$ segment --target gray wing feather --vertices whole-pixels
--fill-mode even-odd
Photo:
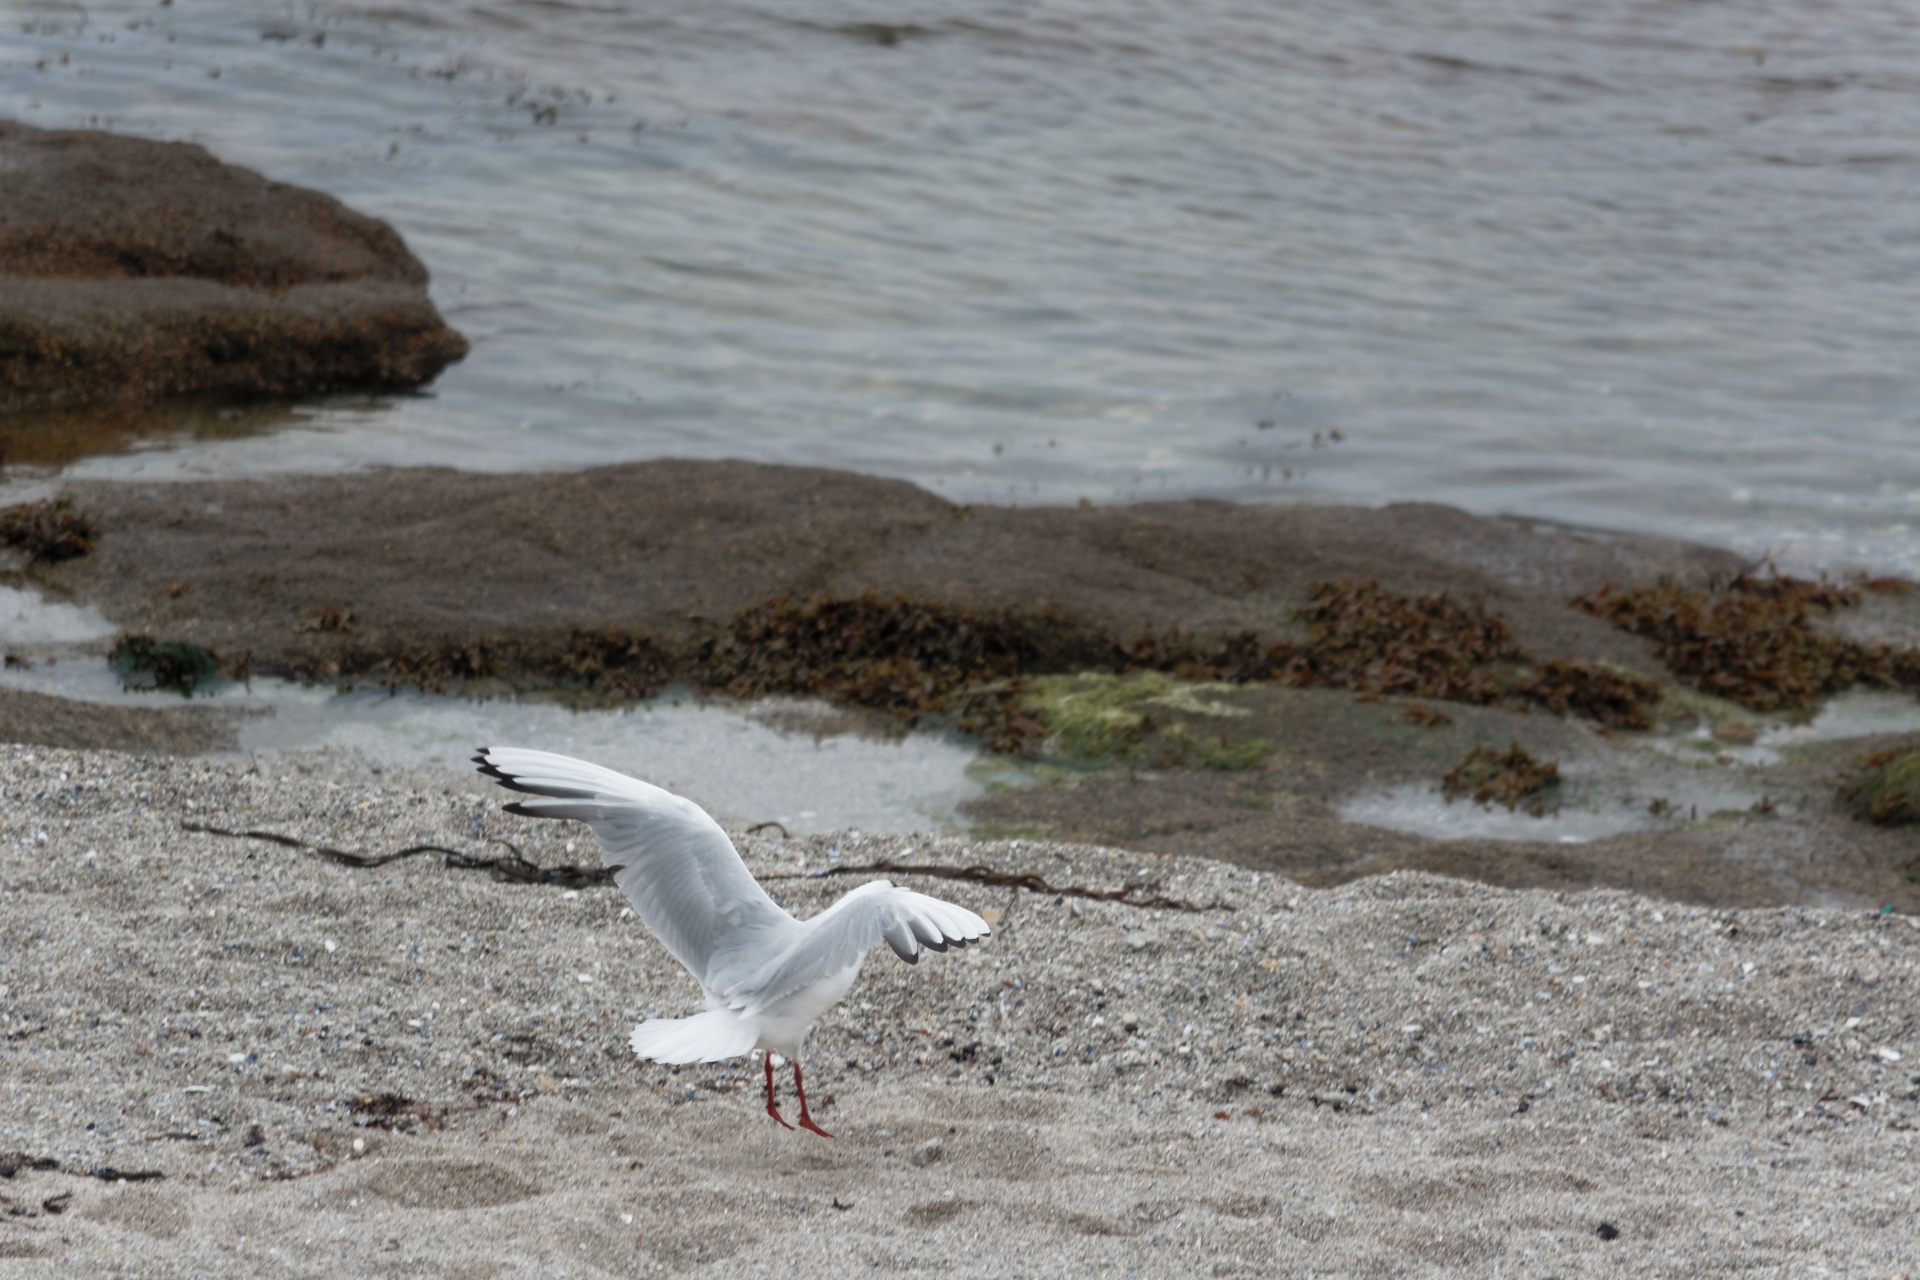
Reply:
[[[718,992],[730,1007],[750,1014],[813,982],[840,973],[858,962],[868,950],[884,941],[907,963],[917,963],[923,949],[941,951],[989,936],[989,927],[981,917],[962,907],[879,880],[858,887],[819,915],[800,923],[794,941],[781,953]]]
[[[582,821],[590,825],[602,845],[603,863],[616,869],[615,882],[662,944],[711,992],[736,984],[740,972],[761,965],[768,954],[789,949],[802,926],[767,895],[748,871],[723,829],[697,804],[662,789],[593,764],[550,753],[516,748],[484,748],[474,758],[484,774],[530,797],[507,808],[531,816]]]

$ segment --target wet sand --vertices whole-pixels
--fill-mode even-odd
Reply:
[[[15,1275],[836,1275],[867,1269],[967,1274],[1896,1274],[1910,1263],[1920,1049],[1920,924],[1907,915],[1820,909],[1702,910],[1619,892],[1517,892],[1406,872],[1321,891],[1216,862],[1049,843],[741,838],[750,865],[797,914],[810,914],[863,877],[804,877],[803,870],[880,861],[993,866],[1099,891],[1142,880],[1203,910],[1154,909],[898,875],[992,916],[997,932],[983,947],[907,968],[882,952],[810,1041],[807,1080],[831,1141],[781,1130],[762,1114],[753,1062],[676,1070],[633,1061],[623,1039],[637,1017],[693,1011],[697,993],[610,890],[509,885],[423,857],[362,871],[268,843],[190,833],[183,824],[257,828],[372,852],[425,840],[485,855],[507,837],[545,866],[589,858],[578,830],[505,816],[475,778],[381,773],[338,754],[230,764],[12,747],[0,750],[0,905],[9,923],[0,957],[1,1071],[9,1105],[0,1146],[0,1255]]]
[[[14,689],[0,687],[0,742],[82,749],[104,749],[166,755],[195,755],[234,750],[238,738],[232,713],[203,707],[155,708],[94,704]]]

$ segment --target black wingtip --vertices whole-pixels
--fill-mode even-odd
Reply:
[[[550,795],[557,794],[550,790],[543,790],[525,785],[490,762],[482,760],[478,772],[494,781],[503,788],[529,794]]]

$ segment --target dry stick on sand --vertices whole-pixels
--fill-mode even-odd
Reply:
[[[526,884],[551,884],[576,889],[599,884],[612,884],[612,869],[574,866],[543,868],[523,857],[516,845],[504,840],[494,840],[511,851],[510,855],[493,858],[480,858],[452,848],[430,844],[413,845],[385,854],[364,854],[311,843],[278,833],[257,830],[239,831],[202,824],[182,822],[183,830],[232,838],[255,839],[310,852],[341,865],[358,868],[375,868],[423,853],[444,854],[444,866],[456,869],[491,870],[497,880]]]
[[[77,1170],[64,1168],[57,1159],[49,1157],[35,1157],[22,1152],[0,1152],[0,1178],[10,1179],[22,1170],[46,1172],[51,1171],[90,1177],[109,1182],[135,1182],[165,1179],[165,1172],[150,1170],[126,1171],[103,1165],[91,1167],[82,1174]],[[55,1214],[63,1210],[51,1209]],[[64,1200],[64,1195],[53,1199]]]
[[[1038,894],[1116,902],[1134,907],[1167,909],[1187,912],[1234,911],[1234,906],[1219,899],[1201,905],[1152,892],[1158,887],[1151,882],[1131,881],[1116,890],[1097,890],[1079,886],[1055,886],[1036,874],[1007,873],[976,864],[963,867],[875,862],[862,866],[832,867],[796,873],[771,874],[760,878],[767,880],[796,879],[885,872],[971,882],[989,886],[1021,888]]]
[[[279,833],[255,830],[242,831],[183,821],[182,830],[231,838],[255,839],[314,853],[338,864],[358,868],[374,868],[423,853],[441,853],[448,868],[492,870],[496,879],[513,883],[558,885],[572,889],[612,883],[613,869],[566,866],[543,868],[524,858],[511,842],[495,840],[512,851],[511,855],[497,858],[478,858],[462,851],[431,844],[412,845],[386,854],[364,854],[311,843]],[[762,876],[765,881],[873,873],[905,874],[1022,889],[1038,894],[1112,902],[1143,908],[1195,912],[1236,910],[1231,904],[1221,900],[1198,904],[1152,892],[1158,887],[1151,882],[1131,881],[1116,890],[1102,890],[1070,885],[1054,885],[1037,875],[1001,872],[979,864],[964,867],[878,862],[869,864]]]

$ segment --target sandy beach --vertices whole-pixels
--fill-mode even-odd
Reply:
[[[5,1121],[0,1270],[24,1275],[819,1275],[926,1270],[973,1275],[1899,1275],[1911,1269],[1920,1031],[1920,923],[1902,913],[1806,908],[1708,910],[1612,891],[1552,895],[1399,872],[1320,891],[1219,862],[1061,844],[912,837],[738,838],[749,864],[796,914],[808,915],[869,874],[806,874],[897,862],[1037,874],[1062,894],[895,874],[995,920],[987,945],[910,969],[881,952],[808,1046],[809,1090],[833,1141],[783,1131],[762,1114],[756,1063],[670,1069],[633,1061],[623,1042],[633,1020],[696,1009],[696,990],[606,887],[518,886],[423,855],[371,869],[347,867],[290,846],[187,829],[256,830],[369,854],[427,842],[486,858],[508,840],[543,867],[593,861],[583,830],[504,816],[476,777],[374,771],[344,754],[214,762],[13,746],[0,749]],[[1132,884],[1196,908],[1144,907],[1074,895]]]

